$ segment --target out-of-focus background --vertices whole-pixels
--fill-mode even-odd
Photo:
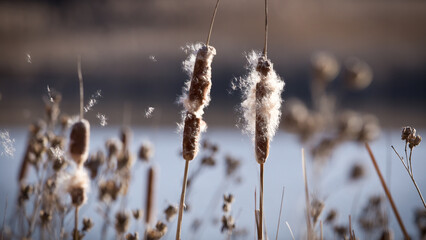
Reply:
[[[326,205],[320,219],[324,221],[330,210],[336,209],[339,214],[333,223],[325,224],[325,237],[338,236],[338,227],[348,227],[348,215],[352,213],[354,230],[364,239],[377,238],[388,226],[399,240],[402,234],[385,198],[374,209],[364,208],[373,196],[384,194],[362,142],[372,141],[371,145],[408,230],[414,238],[425,232],[426,226],[415,224],[416,209],[421,209],[418,222],[423,223],[426,215],[412,182],[390,146],[394,144],[399,153],[404,153],[404,143],[401,139],[401,126],[410,125],[418,129],[417,134],[425,135],[426,120],[426,1],[411,0],[269,0],[269,56],[277,73],[284,78],[286,85],[282,95],[284,115],[270,150],[271,154],[265,167],[265,219],[270,238],[275,236],[282,186],[286,188],[279,239],[290,239],[290,233],[283,222],[288,221],[299,240],[306,236],[304,195],[300,148],[306,149],[311,197],[316,197]],[[100,89],[102,96],[92,110],[83,116],[92,123],[90,153],[105,149],[105,140],[119,135],[120,125],[127,124],[135,131],[130,151],[136,155],[143,141],[149,139],[153,144],[156,152],[150,164],[158,165],[161,173],[158,188],[158,219],[164,220],[162,209],[179,201],[184,162],[180,156],[182,138],[176,131],[176,123],[181,121],[182,106],[176,103],[188,78],[182,69],[182,62],[187,56],[182,49],[188,44],[205,41],[216,0],[158,0],[32,1],[0,1],[0,217],[6,216],[5,232],[21,233],[14,223],[18,190],[17,174],[28,143],[28,125],[38,119],[45,119],[45,107],[57,104],[47,100],[48,88],[62,93],[61,112],[76,116],[79,110],[79,94],[76,59],[81,56],[86,101]],[[254,159],[252,140],[234,125],[240,126],[238,108],[242,93],[232,90],[231,81],[247,74],[245,53],[263,47],[264,1],[244,0],[221,0],[210,43],[218,50],[212,65],[212,81],[211,102],[203,117],[209,127],[202,137],[218,145],[219,153],[215,155],[216,167],[199,174],[191,198],[192,209],[184,215],[183,237],[190,236],[194,239],[216,239],[227,236],[220,233],[222,194],[230,191],[237,198],[232,213],[238,224],[233,238],[249,239],[254,236],[254,191],[258,183],[258,165]],[[311,94],[313,77],[311,59],[319,50],[334,55],[341,67],[338,76],[326,86],[325,98]],[[347,87],[344,63],[354,56],[370,66],[374,77],[371,84],[360,92]],[[147,164],[139,161],[132,168],[133,177],[126,210],[144,207]],[[98,182],[93,181],[88,203],[82,207],[81,215],[93,217],[96,225],[86,238],[98,239],[104,217],[99,213]],[[422,192],[426,192],[426,176],[421,174],[426,165],[424,158],[426,146],[423,142],[413,150],[414,176]],[[231,179],[225,174],[226,164],[225,160],[228,155],[239,159],[241,166]],[[50,127],[41,129],[42,136],[69,138],[69,129],[62,132]],[[120,208],[116,203],[109,217],[109,240],[114,238],[114,213]],[[191,164],[190,174],[196,173],[203,157],[207,156],[204,149]],[[371,230],[360,221],[366,212],[376,227]],[[170,223],[165,239],[173,238],[176,228],[176,221]],[[71,233],[73,217],[69,213],[65,218],[65,230]],[[131,228],[127,232],[144,231],[132,218]],[[321,109],[321,101],[325,99],[326,105],[336,99],[336,107]],[[27,181],[35,184],[35,168],[31,166]],[[197,231],[193,226],[200,217],[206,221]],[[67,145],[63,145],[65,163],[70,161]],[[106,127],[101,125],[98,113],[108,118]],[[34,195],[26,205],[29,211],[36,200]],[[348,109],[355,110],[344,115],[339,114]],[[382,212],[386,221],[379,222]],[[210,201],[218,203],[212,208]]]
[[[171,125],[178,121],[180,108],[175,102],[187,77],[181,69],[181,62],[187,57],[180,48],[188,43],[205,42],[215,0],[172,0],[118,1],[102,0],[86,2],[76,1],[47,1],[1,1],[0,6],[0,124],[25,124],[42,115],[43,102],[40,97],[45,94],[47,85],[63,94],[63,110],[71,114],[78,112],[77,56],[81,54],[86,97],[101,88],[103,97],[97,109],[109,118],[110,123],[121,123],[124,105],[128,103],[133,110],[132,124],[145,124],[143,111],[151,105],[162,114],[155,122]],[[329,88],[339,93],[339,106],[376,113],[384,125],[400,127],[405,121],[420,127],[426,124],[426,67],[426,2],[420,1],[374,0],[370,1],[298,0],[277,1],[271,0],[269,14],[269,56],[274,63],[277,71],[286,81],[284,100],[294,97],[309,100],[310,56],[318,50],[331,52],[342,62],[349,57],[357,57],[367,62],[373,69],[374,79],[367,91],[357,92],[347,90],[338,78]],[[231,79],[244,75],[246,62],[243,53],[263,46],[263,1],[235,0],[221,2],[212,36],[211,43],[218,51],[213,63],[212,102],[205,114],[209,125],[220,125],[233,126],[236,120],[234,109],[240,99],[239,93],[229,94]],[[94,113],[87,118],[95,118]]]

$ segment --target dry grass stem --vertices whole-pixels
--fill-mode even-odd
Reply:
[[[410,172],[410,170],[405,163],[402,157],[401,157],[393,146],[391,146],[391,147],[397,155],[400,160],[402,163],[407,172],[411,179],[416,189],[424,207],[426,210],[426,203],[418,186],[414,178],[412,170],[412,168]]]
[[[288,222],[287,221],[285,222],[288,228],[290,233],[293,240],[295,240],[295,238],[292,230]]]
[[[375,169],[380,180],[383,188],[390,203],[393,211],[396,217],[405,239],[408,240],[411,238],[408,234],[397,209],[390,192],[383,177],[375,159],[375,158],[368,143],[366,141],[365,146],[369,154]]]
[[[278,236],[280,225],[280,223],[282,211],[283,204],[284,194],[285,187],[283,187],[282,192],[280,207],[279,216],[277,226],[276,236],[276,240],[278,240]]]
[[[305,190],[306,211],[306,218],[307,228],[308,240],[312,239],[312,227],[310,213],[310,202],[309,197],[308,182],[306,170],[306,164],[304,151],[303,147],[301,151],[302,155],[302,168],[304,180]]]

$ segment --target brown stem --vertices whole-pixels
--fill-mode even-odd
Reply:
[[[267,50],[268,34],[268,2],[269,1],[265,0],[265,30],[264,43],[263,56],[267,57]]]
[[[306,216],[307,228],[308,240],[312,239],[311,238],[312,231],[310,213],[310,205],[309,196],[308,183],[306,169],[306,164],[304,150],[302,147],[302,167],[304,179],[305,188],[305,192]]]
[[[285,187],[283,187],[281,199],[280,209],[278,221],[277,228],[276,236],[276,240],[278,240],[278,236],[280,224],[281,215],[282,211],[283,203],[284,193]]]
[[[206,43],[206,46],[210,45],[209,44],[212,30],[215,19],[215,18],[217,11],[220,0],[217,0],[213,15],[211,20],[210,27]]]
[[[75,216],[73,236],[73,240],[79,240],[78,225],[78,219],[79,215],[78,217],[79,208],[77,205],[75,208]]]
[[[259,233],[261,234],[257,234],[261,237],[258,239],[263,240],[263,195],[264,177],[264,163],[260,164],[260,186],[259,205]]]
[[[184,204],[185,200],[185,196],[186,190],[188,173],[189,165],[189,160],[185,160],[185,164],[184,177],[182,187],[181,197],[180,201],[179,210],[178,220],[177,227],[176,236],[176,240],[180,240],[181,228],[183,213]]]
[[[78,76],[79,80],[80,94],[80,120],[83,119],[83,113],[84,95],[83,82],[81,66],[81,56],[79,56],[78,59],[77,68],[78,66]]]
[[[397,209],[390,192],[378,166],[375,158],[368,143],[366,141],[365,146],[369,154],[375,169],[380,180],[383,188],[390,203],[397,220],[406,240],[409,240],[410,238],[408,234]]]

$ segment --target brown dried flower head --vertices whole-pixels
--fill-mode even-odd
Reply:
[[[126,240],[138,240],[139,238],[139,233],[137,232],[133,233],[132,235],[132,233],[128,233],[126,236]]]
[[[84,119],[81,119],[81,120],[77,122],[73,125],[71,130],[69,150],[72,158],[77,165],[80,166],[84,164],[88,157],[89,144],[90,138],[90,125],[88,121]]]
[[[132,211],[132,214],[135,219],[138,220],[143,216],[143,210],[139,209],[136,209]]]
[[[87,232],[91,230],[94,225],[93,221],[89,218],[83,218],[83,226],[82,230],[83,232]]]
[[[409,138],[409,137],[413,132],[415,136],[416,131],[415,129],[409,126],[407,126],[402,129],[401,138],[401,140],[404,140],[408,142]]]
[[[139,150],[139,159],[141,159],[143,161],[147,162],[151,159],[154,154],[154,149],[153,145],[149,142],[146,142],[142,144]]]
[[[345,79],[347,86],[355,90],[360,90],[364,89],[370,85],[372,81],[373,75],[372,71],[369,65],[359,59],[355,58],[351,58],[345,61]]]
[[[171,222],[174,218],[178,212],[178,210],[177,206],[173,205],[169,205],[164,211],[164,212],[166,216],[166,220],[169,222]]]
[[[193,160],[197,154],[198,152],[198,148],[201,130],[201,124],[202,120],[194,114],[190,112],[187,112],[185,119],[183,137],[183,158],[188,161]]]
[[[121,212],[117,212],[115,216],[115,229],[117,233],[122,234],[126,232],[127,232],[128,228],[129,228],[130,220],[128,213],[120,211]]]
[[[339,71],[339,65],[335,57],[325,52],[318,52],[312,56],[311,61],[313,72],[313,76],[314,80],[322,83],[326,83],[331,81],[336,78],[337,75]]]

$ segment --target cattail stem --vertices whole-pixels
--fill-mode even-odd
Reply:
[[[265,0],[265,30],[264,43],[263,56],[267,57],[267,50],[268,34],[268,2],[269,1]]]
[[[78,225],[78,219],[79,207],[77,206],[75,206],[75,216],[73,236],[73,240],[79,240]]]
[[[323,224],[321,220],[320,221],[320,240],[323,240]]]
[[[260,165],[260,185],[259,204],[259,230],[260,234],[258,234],[260,240],[263,240],[263,195],[264,177],[264,165],[262,162]]]
[[[183,210],[184,206],[186,189],[187,185],[187,181],[189,165],[189,160],[185,160],[185,165],[184,176],[183,180],[181,196],[179,208],[179,212],[178,219],[176,235],[176,240],[180,240],[181,228],[183,214]]]
[[[375,158],[368,143],[366,141],[365,146],[369,154],[375,169],[380,180],[383,188],[390,203],[397,220],[406,240],[409,240],[410,238],[408,234],[397,209],[390,192],[378,166]]]
[[[284,194],[285,188],[283,187],[281,199],[280,209],[278,221],[276,235],[276,240],[278,240],[278,236],[280,225],[281,216],[283,204]]]
[[[82,76],[81,63],[81,56],[79,56],[78,59],[77,68],[78,66],[78,74],[80,90],[80,120],[83,119],[83,113],[84,95],[83,80]]]
[[[211,20],[210,27],[206,43],[206,46],[208,46],[210,41],[211,34],[215,19],[215,18],[217,11],[220,0],[217,0],[213,15]]]

